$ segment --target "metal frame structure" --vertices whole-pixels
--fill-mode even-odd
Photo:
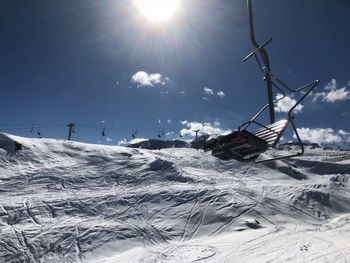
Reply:
[[[244,62],[254,57],[263,75],[263,80],[267,82],[268,102],[251,120],[240,125],[238,129],[239,131],[246,130],[252,123],[275,132],[262,124],[255,120],[269,107],[270,120],[270,124],[275,123],[275,114],[274,107],[276,103],[286,97],[284,89],[292,93],[297,93],[309,88],[297,102],[291,108],[288,113],[288,115],[286,127],[290,122],[300,147],[300,152],[284,156],[257,161],[253,161],[257,163],[303,155],[304,151],[304,146],[301,140],[294,122],[294,117],[292,114],[295,109],[312,91],[318,84],[319,80],[313,81],[297,89],[291,89],[286,84],[271,73],[270,63],[268,54],[264,47],[268,45],[272,40],[271,38],[260,45],[256,40],[254,30],[254,26],[252,6],[252,0],[247,0],[249,22],[251,41],[253,45],[257,48],[242,60]],[[273,100],[273,87],[282,93],[282,97]],[[284,130],[279,136],[273,146],[274,147],[278,142]]]
[[[261,148],[260,152],[249,152],[243,157],[237,157],[233,151],[231,153],[233,158],[242,161],[258,163],[304,155],[304,145],[302,142],[295,124],[294,119],[293,112],[300,103],[312,92],[319,82],[318,80],[313,81],[299,88],[295,89],[290,88],[282,81],[272,74],[271,70],[269,57],[265,47],[273,40],[271,38],[260,45],[255,39],[254,26],[252,7],[252,0],[247,0],[250,34],[252,44],[256,49],[246,56],[243,60],[244,62],[254,57],[263,75],[263,80],[266,81],[268,97],[268,103],[259,110],[258,113],[253,116],[252,119],[240,125],[237,132],[235,132],[230,135],[224,136],[229,140],[233,140],[244,134],[249,136],[251,140],[256,141],[253,145],[261,140],[266,143],[268,142],[258,136],[259,133],[272,133],[276,140],[269,138],[270,144]],[[297,139],[300,151],[291,154],[260,160],[257,158],[269,147],[275,147],[290,123]],[[293,93],[301,92],[303,94],[290,109],[287,115],[287,119],[284,119],[283,126],[277,122],[275,122],[275,112],[274,108],[276,103],[286,97],[286,91]],[[268,107],[269,109],[270,125],[264,125],[257,121],[257,120]],[[220,148],[220,142],[218,144],[214,141],[206,150],[211,148],[213,155],[227,151]],[[260,127],[262,131],[251,132],[247,129],[253,124],[254,124]],[[283,94],[282,96],[273,100],[273,87]],[[243,145],[234,146],[234,149],[245,147],[245,144]],[[281,129],[278,131],[274,130],[276,126]],[[221,147],[225,147],[225,142]]]
[[[247,0],[248,14],[249,21],[250,35],[252,44],[256,47],[260,54],[264,64],[265,69],[270,72],[270,64],[269,57],[267,52],[264,48],[265,44],[266,45],[273,40],[271,39],[269,40],[263,44],[262,45],[257,42],[255,37],[254,26],[253,14],[252,7],[252,2],[251,0]],[[271,124],[275,122],[275,115],[273,101],[272,82],[270,77],[266,75],[266,80],[268,96],[269,107],[270,121]]]
[[[311,82],[295,90],[290,88],[282,82],[276,78],[277,82],[283,83],[283,87],[289,91],[294,93],[302,91],[309,88],[303,95],[291,108],[288,112],[287,116],[287,121],[286,126],[280,134],[279,133],[276,141],[272,147],[275,147],[286,128],[290,123],[297,139],[300,150],[299,152],[291,154],[267,159],[259,160],[254,160],[255,163],[268,162],[266,161],[277,160],[292,157],[299,156],[304,154],[304,145],[301,140],[294,121],[295,116],[292,115],[294,110],[312,91],[318,84],[320,82],[317,80]],[[274,132],[273,130],[267,127],[256,120],[264,111],[268,108],[269,104],[267,104],[249,121],[244,123],[239,126],[238,131],[247,130],[250,125],[255,124],[272,132]],[[281,92],[283,96],[273,101],[273,105],[274,104],[286,97],[285,92],[276,83],[272,81],[273,86],[277,88]]]

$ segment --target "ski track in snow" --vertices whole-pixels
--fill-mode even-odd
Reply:
[[[256,165],[244,164],[234,161],[226,162],[216,159],[209,154],[191,149],[167,149],[154,151],[121,147],[90,145],[81,143],[44,139],[29,139],[4,135],[23,144],[23,150],[16,153],[0,150],[0,261],[11,263],[95,262],[99,263],[116,262],[334,262],[350,262],[350,197],[349,192],[350,161],[345,158],[350,153],[334,150],[308,149],[304,157]]]

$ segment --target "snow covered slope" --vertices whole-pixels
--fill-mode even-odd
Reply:
[[[3,134],[0,140],[15,141],[23,145],[22,150],[14,152],[0,149],[0,262],[90,262],[241,262],[350,262],[350,169],[349,152],[308,148],[304,157],[252,166],[234,161],[226,162],[217,159],[206,153],[187,148],[179,149],[147,150],[113,146],[103,146],[48,139],[29,139]]]

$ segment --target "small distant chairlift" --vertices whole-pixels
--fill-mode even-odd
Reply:
[[[37,133],[38,138],[42,138],[41,131],[41,127],[39,127]]]
[[[164,128],[161,133],[159,130],[157,136],[159,138],[161,138],[166,135],[165,130]]]
[[[297,89],[291,89],[283,82],[271,73],[268,52],[263,48],[273,40],[270,39],[262,44],[257,43],[255,39],[251,0],[247,0],[251,40],[256,49],[243,59],[244,62],[251,58],[255,59],[263,75],[263,80],[267,82],[268,97],[269,103],[264,106],[252,119],[240,125],[238,130],[224,136],[221,136],[208,142],[204,149],[206,151],[212,150],[212,155],[220,159],[225,160],[235,159],[244,162],[252,162],[257,163],[264,162],[292,157],[299,156],[304,154],[304,147],[297,130],[294,120],[293,112],[296,108],[312,91],[318,84],[318,80],[309,83]],[[297,152],[271,158],[259,160],[258,158],[260,154],[266,152],[270,147],[274,148],[281,138],[290,123],[300,147],[300,152]],[[287,118],[275,122],[275,116],[274,107],[276,103],[286,97],[286,91],[296,93],[300,92],[302,96],[290,109],[287,114]],[[267,108],[269,108],[270,116],[270,124],[266,125],[259,122],[258,119]],[[272,89],[273,87],[283,94],[273,101],[273,94]],[[254,130],[251,129],[252,126],[258,126],[258,129]]]
[[[106,135],[106,126],[104,126],[102,130],[101,134],[104,138]]]
[[[132,138],[136,138],[137,132],[138,132],[137,129],[137,128],[132,132],[132,136],[131,134]]]

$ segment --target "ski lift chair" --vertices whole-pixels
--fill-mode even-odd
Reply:
[[[106,135],[106,127],[104,126],[102,130],[101,134],[104,138]]]
[[[138,132],[137,128],[133,131],[132,132],[132,136],[131,134],[132,138],[136,138],[137,132]]]
[[[297,89],[291,89],[283,82],[271,73],[270,68],[270,63],[268,54],[264,47],[272,41],[272,38],[260,45],[255,38],[252,7],[252,0],[247,0],[248,13],[251,42],[256,49],[243,59],[243,62],[254,57],[263,75],[263,80],[267,82],[268,98],[268,104],[263,107],[250,121],[246,122],[239,126],[238,130],[225,136],[221,136],[210,141],[204,148],[205,151],[212,150],[212,155],[224,160],[235,159],[239,161],[246,162],[252,161],[257,163],[287,158],[296,156],[303,155],[304,151],[304,147],[294,123],[294,117],[292,114],[296,108],[312,91],[318,84],[318,79]],[[301,150],[298,152],[266,159],[258,159],[259,155],[267,150],[276,146],[289,124],[291,125]],[[294,93],[301,92],[302,96],[290,109],[286,118],[275,122],[274,109],[275,103],[286,97],[285,90]],[[268,107],[270,114],[270,124],[266,125],[262,124],[257,120]],[[273,100],[273,94],[272,89],[273,87],[282,93],[282,96]],[[251,130],[252,126],[258,126],[258,130]]]
[[[274,104],[287,96],[281,86],[293,93],[300,92],[304,92],[302,97],[292,106],[287,115],[287,118],[278,121],[268,125],[264,125],[257,121],[258,117],[268,108],[269,104],[265,105],[250,121],[246,122],[239,126],[238,130],[231,133],[225,136],[221,136],[207,144],[204,149],[205,151],[212,150],[212,155],[220,159],[225,160],[235,159],[242,162],[253,162],[257,163],[303,155],[304,151],[304,147],[297,130],[294,120],[295,117],[292,114],[295,108],[304,100],[306,96],[310,94],[314,88],[318,85],[319,81],[316,80],[296,90],[291,89],[280,80],[272,76],[274,80],[272,82],[273,86],[281,92],[283,96],[275,100],[274,99]],[[297,139],[300,151],[295,153],[261,160],[257,160],[260,154],[266,152],[270,147],[274,148],[277,144],[290,123]],[[256,130],[252,131],[249,129],[253,125],[260,127]],[[305,91],[308,87],[309,88],[305,93]]]
[[[296,108],[312,91],[318,84],[318,79],[297,89],[291,89],[283,82],[271,73],[269,57],[267,51],[263,48],[272,41],[272,38],[260,45],[255,38],[252,7],[252,0],[247,0],[248,13],[251,42],[256,49],[243,59],[243,62],[254,57],[263,75],[263,80],[267,82],[268,98],[268,104],[263,107],[250,121],[246,122],[239,126],[238,130],[225,136],[221,136],[210,141],[204,148],[205,151],[212,150],[213,155],[223,160],[235,159],[244,162],[252,162],[257,163],[281,159],[303,155],[304,151],[304,147],[297,130],[292,113]],[[259,155],[268,149],[277,145],[289,124],[291,125],[297,139],[297,143],[300,147],[300,151],[298,152],[266,159],[258,159]],[[303,95],[289,110],[286,118],[276,122],[274,109],[275,103],[286,97],[285,90],[295,94],[299,92]],[[270,115],[270,125],[264,125],[257,121],[258,117],[269,107]],[[273,95],[272,88],[275,88],[282,93],[282,96],[273,100]],[[252,125],[259,126],[257,130],[251,130]]]

